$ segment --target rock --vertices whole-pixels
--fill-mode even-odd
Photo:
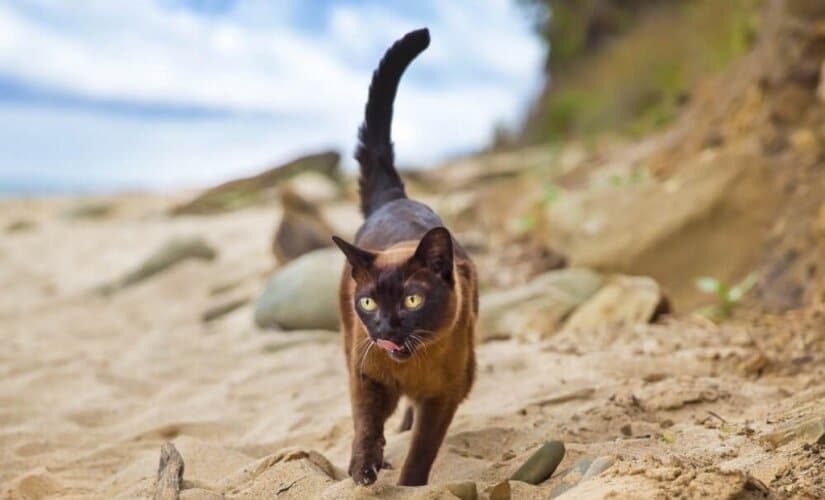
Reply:
[[[281,201],[284,212],[274,236],[272,246],[273,253],[280,264],[284,264],[306,253],[322,248],[332,246],[331,238],[333,231],[314,205],[289,189],[284,189],[281,193]]]
[[[582,457],[572,464],[573,465],[561,474],[561,482],[554,487],[549,494],[548,499],[552,499],[557,497],[574,487],[579,483],[590,466],[593,460],[591,457]]]
[[[331,202],[341,198],[343,191],[343,185],[335,180],[331,176],[315,171],[308,171],[296,175],[287,182],[285,187],[292,191],[303,199],[315,205]]]
[[[567,267],[567,257],[529,236],[521,236],[504,242],[498,251],[498,255],[485,274],[489,274],[489,280],[492,286],[507,288],[524,284],[531,278],[543,273]],[[486,277],[482,274],[482,280]]]
[[[565,323],[564,330],[575,330],[594,329],[599,327],[628,325],[646,323],[653,321],[670,309],[667,299],[663,295],[657,283],[651,278],[645,277],[615,276],[594,295],[578,308]]]
[[[336,248],[327,248],[308,253],[298,258],[279,269],[272,277],[257,300],[254,315],[256,324],[263,328],[275,327],[288,330],[309,329],[338,330],[338,288],[344,263],[343,254]]]
[[[537,451],[533,453],[521,467],[513,473],[510,479],[516,481],[520,481],[535,485],[540,483],[551,477],[553,473],[561,462],[565,454],[565,450],[564,443],[560,441],[549,441],[542,445]]]
[[[339,174],[339,165],[340,155],[336,152],[326,152],[318,154],[304,156],[254,176],[230,181],[210,189],[190,201],[171,209],[171,215],[206,215],[235,210],[266,201],[273,195],[272,191],[278,184],[299,174],[310,171],[319,173],[337,181]]]
[[[183,480],[184,467],[184,463],[180,454],[172,443],[167,442],[162,446],[158,470],[154,496],[154,500],[178,500]]]
[[[612,466],[614,462],[614,458],[607,456],[600,456],[593,461],[587,470],[582,477],[582,481],[586,481],[591,479],[597,476]]]
[[[249,303],[250,299],[246,297],[244,298],[234,299],[211,307],[204,311],[201,317],[202,322],[211,322]]]
[[[602,286],[603,278],[594,271],[578,268],[570,268],[548,272],[538,276],[526,284],[509,290],[485,294],[481,299],[478,333],[480,340],[520,332],[528,338],[535,337],[542,338],[554,332],[564,317],[572,310],[587,300]]]
[[[135,269],[113,284],[102,287],[101,292],[108,293],[131,286],[162,272],[187,259],[194,259],[210,261],[216,258],[217,252],[200,237],[189,237],[187,238],[176,238],[169,241],[151,255]]]
[[[817,416],[795,421],[785,425],[774,431],[767,434],[763,437],[763,441],[775,448],[783,445],[789,442],[799,439],[809,443],[818,443],[822,444],[825,440],[825,417],[821,416]]]
[[[36,227],[36,223],[28,219],[20,219],[13,221],[6,225],[5,230],[8,233],[14,233],[30,231]]]
[[[492,500],[511,500],[511,489],[509,481],[505,480],[497,484],[490,490],[489,499]]]
[[[445,485],[446,489],[461,500],[477,500],[477,487],[475,482],[471,481],[452,483]]]
[[[769,365],[770,361],[764,354],[762,351],[757,351],[738,364],[737,368],[743,375],[748,376],[760,373]]]
[[[84,202],[71,207],[63,212],[63,217],[69,219],[96,219],[103,218],[113,213],[114,207],[111,203],[103,202]]]
[[[342,496],[330,496],[318,493],[336,484],[336,479],[343,479],[342,474],[321,454],[312,450],[290,448],[262,458],[238,470],[222,479],[219,485],[226,498],[341,498]],[[338,484],[347,483],[339,480]],[[349,494],[342,498],[350,498]]]

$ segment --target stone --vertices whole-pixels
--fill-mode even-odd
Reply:
[[[448,491],[457,497],[462,500],[477,500],[477,487],[475,482],[471,481],[462,482],[450,483],[445,486]]]
[[[306,172],[298,174],[293,177],[286,183],[286,187],[303,199],[316,205],[331,202],[340,199],[343,193],[343,185],[331,177],[320,172],[316,171],[306,171]]]
[[[480,314],[478,326],[478,338],[482,341],[518,332],[529,340],[546,337],[555,331],[566,315],[596,293],[603,284],[603,277],[594,271],[580,268],[567,268],[541,274],[524,285],[500,292],[492,292],[482,296],[480,302]]]
[[[509,482],[505,480],[497,484],[490,490],[489,499],[492,500],[511,500],[511,488]]]
[[[114,207],[111,203],[103,202],[81,202],[69,208],[63,212],[63,217],[69,219],[98,219],[106,217],[112,214]]]
[[[593,461],[592,457],[583,457],[572,463],[574,464],[561,474],[561,480],[551,491],[547,499],[553,499],[561,495],[576,486],[581,480]]]
[[[285,265],[275,272],[256,301],[254,316],[256,324],[262,328],[280,328],[286,330],[310,330],[315,329],[338,330],[338,288],[345,260],[343,254],[336,248],[327,248],[308,253]]]
[[[789,423],[767,434],[763,437],[763,441],[775,448],[795,440],[800,439],[808,443],[820,443],[825,442],[825,417],[821,416],[814,416]]]
[[[608,326],[617,326],[649,323],[670,310],[669,304],[655,280],[649,277],[615,276],[595,294],[575,311],[565,323],[564,330],[577,330],[592,329]]]
[[[283,215],[276,230],[273,240],[272,247],[273,253],[279,263],[284,264],[306,253],[322,248],[332,246],[332,238],[333,231],[316,207],[310,202],[288,188],[281,191],[281,201],[283,209]]]
[[[582,477],[582,481],[586,481],[591,479],[597,476],[612,466],[614,462],[613,458],[609,456],[601,456],[594,459]]]
[[[217,253],[206,241],[199,237],[172,238],[147,258],[136,268],[115,282],[101,287],[100,291],[104,294],[109,294],[120,289],[134,285],[166,270],[183,261],[190,259],[209,261],[213,260],[217,257]]]
[[[35,228],[37,224],[33,221],[28,219],[19,219],[14,221],[13,221],[6,225],[5,230],[8,233],[26,232],[31,230]]]
[[[514,472],[510,479],[516,481],[520,481],[535,485],[540,483],[551,477],[553,473],[561,462],[565,454],[565,447],[563,442],[559,441],[550,441],[545,443],[529,457],[521,467]]]
[[[162,445],[154,496],[153,500],[178,500],[182,485],[184,470],[184,463],[182,457],[173,444],[168,442]]]
[[[203,312],[201,318],[202,322],[207,323],[218,319],[230,313],[247,304],[251,300],[247,297],[232,300],[218,304],[207,309]]]
[[[340,177],[339,167],[340,155],[336,152],[330,151],[300,157],[285,164],[272,168],[254,176],[230,181],[207,190],[190,201],[175,207],[171,211],[171,215],[207,215],[235,210],[261,203],[272,197],[272,190],[281,183],[304,172],[316,172],[336,180]]]

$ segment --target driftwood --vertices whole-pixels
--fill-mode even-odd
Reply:
[[[183,458],[172,443],[167,442],[161,448],[161,453],[154,496],[153,500],[178,500],[183,481],[184,465]]]

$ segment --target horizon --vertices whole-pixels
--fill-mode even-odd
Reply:
[[[432,33],[432,46],[409,67],[399,89],[393,131],[399,165],[424,167],[486,147],[498,126],[517,128],[542,82],[543,49],[523,10],[512,0],[486,0],[481,7],[475,2],[379,2],[375,0],[324,0],[309,6],[297,0],[279,2],[220,0],[145,0],[133,3],[126,11],[108,3],[88,1],[83,9],[39,0],[14,0],[0,7],[0,189],[1,195],[149,191],[200,187],[258,172],[303,154],[328,149],[340,151],[345,169],[355,166],[351,157],[372,71],[388,46],[408,31],[427,25]]]

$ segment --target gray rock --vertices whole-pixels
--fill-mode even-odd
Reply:
[[[614,462],[613,458],[609,456],[601,456],[593,460],[582,478],[582,481],[586,481],[596,477],[603,472],[612,466]]]
[[[271,199],[272,189],[282,183],[299,174],[311,171],[319,173],[337,181],[340,176],[339,166],[340,154],[331,151],[301,157],[282,165],[273,168],[254,176],[233,180],[207,190],[190,201],[175,207],[171,211],[171,215],[208,215],[236,210],[262,203]]]
[[[201,238],[196,237],[176,238],[169,241],[150,256],[133,271],[127,274],[121,281],[120,286],[125,287],[133,285],[159,273],[187,259],[195,259],[211,261],[216,258],[217,252]]]
[[[651,278],[640,276],[615,276],[573,313],[565,323],[564,330],[589,330],[606,326],[617,326],[649,323],[670,310],[669,302],[663,294],[657,282]]]
[[[504,291],[489,293],[481,297],[478,333],[480,341],[504,335],[511,335],[517,332],[529,340],[536,340],[552,334],[567,314],[595,294],[603,284],[603,277],[594,271],[580,268],[568,268],[548,272],[535,277],[527,284]]]
[[[207,309],[202,313],[201,318],[202,322],[207,323],[218,319],[246,305],[251,300],[247,297],[238,298],[218,304]]]
[[[559,441],[550,441],[545,443],[529,457],[521,467],[513,473],[510,479],[516,481],[520,481],[535,485],[540,483],[551,477],[553,473],[561,462],[565,454],[565,447],[563,442]]]
[[[344,263],[343,254],[336,248],[327,248],[308,253],[298,258],[276,271],[268,283],[256,302],[254,318],[257,325],[263,328],[281,328],[287,330],[315,329],[338,330],[338,288]]]
[[[97,289],[100,293],[107,295],[145,280],[168,269],[181,262],[188,259],[194,259],[210,261],[216,258],[217,252],[200,237],[172,238],[152,254],[133,270],[114,282],[102,285]]]
[[[114,210],[114,204],[107,202],[96,202],[90,201],[88,202],[81,202],[69,208],[62,213],[63,217],[67,219],[97,219],[104,218],[112,214]]]

